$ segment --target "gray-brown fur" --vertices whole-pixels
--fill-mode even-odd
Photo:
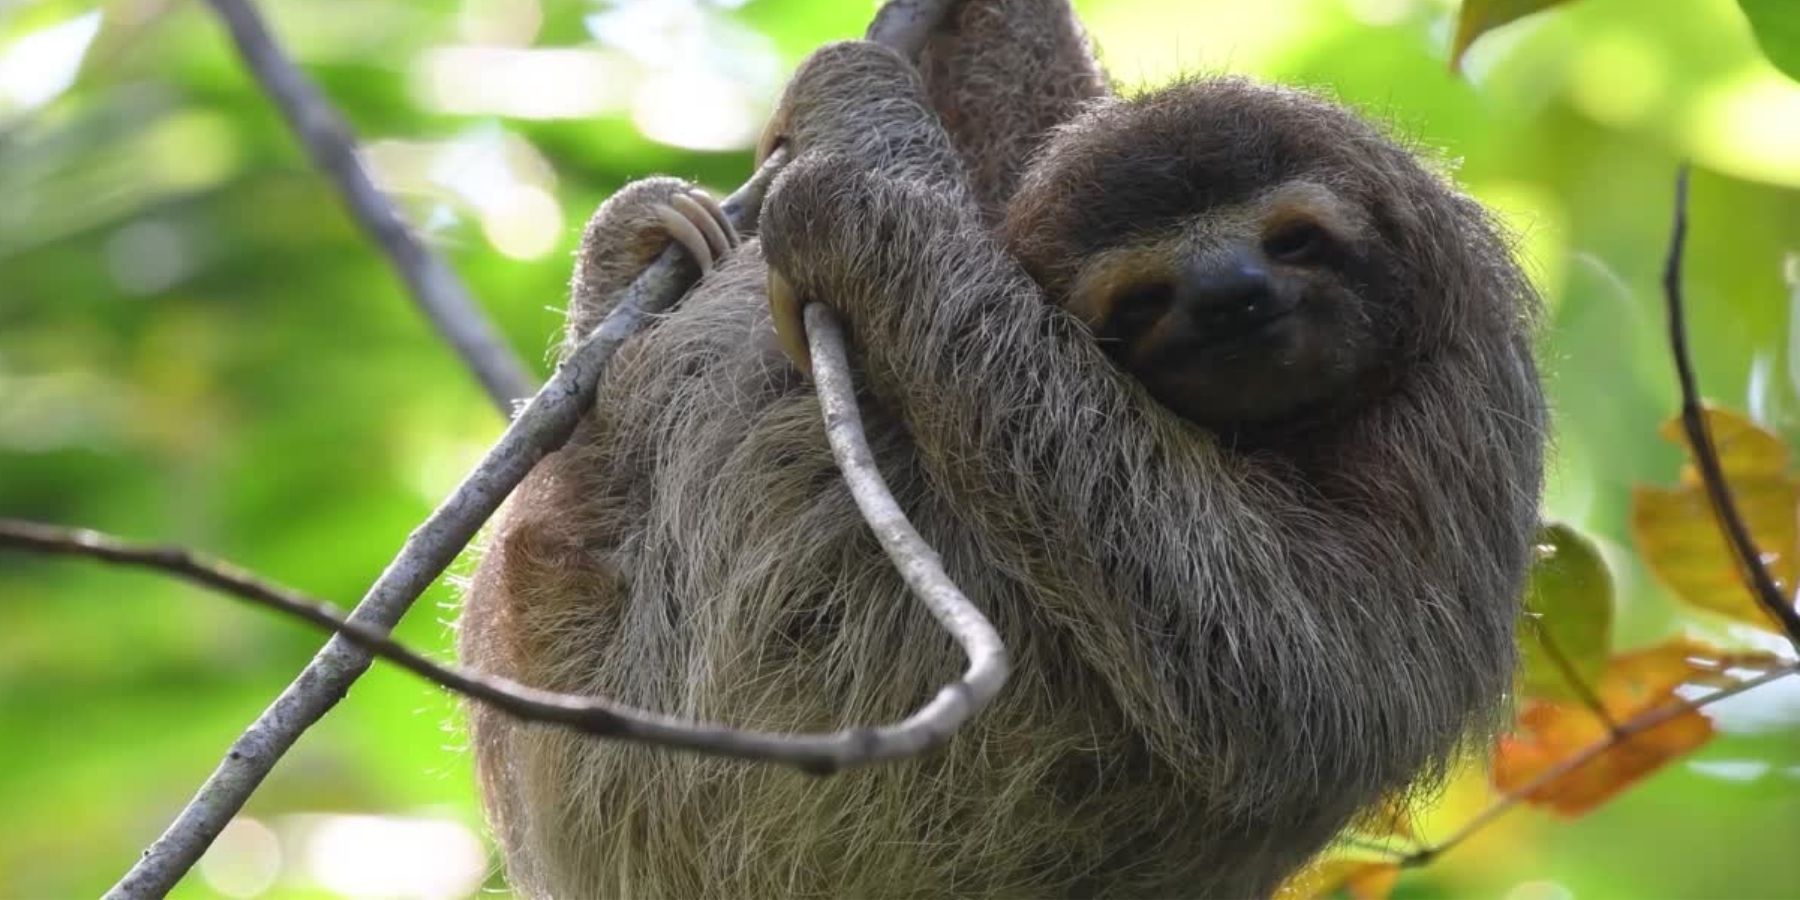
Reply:
[[[919,65],[931,103],[962,158],[970,187],[990,220],[998,220],[1031,158],[1051,129],[1068,121],[1085,103],[1108,94],[1106,80],[1094,58],[1085,33],[1065,3],[1040,0],[991,0],[961,3],[953,9],[943,30],[925,46]]]
[[[957,647],[908,595],[855,511],[825,444],[813,391],[777,348],[764,305],[765,256],[801,296],[828,302],[843,315],[860,361],[870,441],[901,506],[1008,642],[1015,675],[995,705],[935,756],[819,779],[776,768],[588,739],[471,710],[482,787],[516,887],[532,895],[565,897],[1264,895],[1371,801],[1414,782],[1492,724],[1513,667],[1513,626],[1539,489],[1543,410],[1528,346],[1533,297],[1481,210],[1377,134],[1316,99],[1234,81],[1195,82],[1132,101],[1104,101],[1061,130],[1034,164],[1130,174],[1137,146],[1108,138],[1153,119],[1185,161],[1245,159],[1244,184],[1316,165],[1374,206],[1406,296],[1405,338],[1381,387],[1298,440],[1245,450],[1173,414],[1115,366],[1069,312],[1035,253],[1088,246],[1095,216],[1131,217],[1114,180],[1073,178],[1060,195],[1026,175],[1003,242],[994,235],[954,147],[906,62],[876,47],[828,46],[798,73],[784,113],[796,159],[768,195],[761,242],[746,242],[613,362],[590,420],[530,477],[493,527],[461,628],[466,662],[534,685],[762,729],[828,729],[901,717],[960,669]],[[590,250],[646,246],[645,193],[628,193],[602,207],[584,245],[570,321],[589,323],[632,272],[589,258]],[[1023,30],[1062,0],[1002,3]]]

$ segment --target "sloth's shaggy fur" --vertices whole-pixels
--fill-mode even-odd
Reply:
[[[1515,615],[1539,494],[1543,411],[1528,339],[1535,299],[1483,212],[1406,152],[1339,108],[1304,95],[1231,80],[1189,82],[1136,99],[1092,102],[1027,166],[991,161],[971,185],[960,164],[982,140],[947,135],[934,109],[956,90],[922,84],[903,60],[866,45],[836,45],[806,64],[783,106],[798,158],[770,192],[762,230],[615,359],[590,420],[529,478],[492,529],[461,624],[464,660],[533,685],[754,728],[823,730],[900,718],[961,669],[957,647],[907,593],[856,511],[830,457],[812,388],[785,360],[771,334],[763,284],[771,263],[802,296],[831,302],[853,335],[871,444],[897,498],[963,589],[997,624],[1015,669],[1003,695],[940,753],[818,780],[789,770],[583,738],[471,710],[482,786],[516,888],[554,897],[1264,895],[1372,801],[1415,782],[1492,725],[1513,668]],[[1223,195],[1300,175],[1326,180],[1367,205],[1387,257],[1380,301],[1404,313],[1384,388],[1324,423],[1250,452],[1172,415],[1114,366],[1057,303],[1057,264],[1077,258],[1140,202],[1200,216]],[[660,178],[633,185],[600,208],[585,242],[569,320],[580,334],[663,243],[647,210],[679,183]],[[1007,0],[1008,28],[1064,27],[1033,66],[1093,71],[1061,0]],[[1084,97],[1077,87],[1042,111],[1060,121]],[[1008,213],[989,205],[1022,184]]]

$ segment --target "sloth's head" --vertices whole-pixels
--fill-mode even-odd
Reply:
[[[1133,99],[1102,102],[1056,133],[1034,163],[1008,208],[1002,235],[1012,251],[1055,301],[1087,323],[1107,353],[1167,407],[1195,422],[1224,430],[1283,430],[1292,423],[1333,421],[1394,386],[1409,365],[1470,329],[1515,328],[1521,280],[1482,210],[1375,128],[1339,106],[1308,95],[1233,78],[1180,83]]]

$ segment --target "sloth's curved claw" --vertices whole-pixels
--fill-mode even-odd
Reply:
[[[777,110],[760,133],[754,155],[754,167],[760,169],[773,153],[787,143],[788,139],[787,109],[783,108]]]
[[[699,227],[717,258],[722,258],[738,245],[739,239],[734,227],[720,205],[707,193],[696,188],[691,188],[670,198],[671,204]]]
[[[715,255],[700,227],[675,205],[674,198],[670,202],[657,204],[653,210],[656,217],[671,237],[686,250],[699,266],[703,275],[710,272],[715,262]]]
[[[772,322],[781,349],[801,372],[810,375],[811,371],[810,356],[802,312],[802,302],[786,279],[774,267],[768,269],[767,292]]]
[[[692,256],[704,275],[711,272],[715,265],[740,243],[739,236],[721,207],[711,196],[695,187],[671,193],[667,199],[654,205],[653,212],[665,231]]]

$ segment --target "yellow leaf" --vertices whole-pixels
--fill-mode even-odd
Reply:
[[[1780,437],[1764,429],[1742,415],[1728,410],[1706,407],[1703,413],[1712,442],[1719,454],[1721,467],[1729,479],[1785,475],[1788,466],[1789,449]],[[1681,416],[1676,416],[1664,422],[1659,429],[1659,435],[1691,454],[1691,449]],[[1682,470],[1682,483],[1701,484],[1697,468],[1690,462]]]
[[[1689,463],[1675,488],[1638,487],[1634,490],[1631,527],[1640,552],[1653,574],[1684,603],[1773,631],[1777,626],[1757,601],[1723,535],[1695,468]],[[1800,561],[1795,549],[1800,542],[1800,483],[1786,472],[1789,450],[1780,438],[1733,413],[1708,409],[1707,418],[1735,504],[1758,547],[1763,561],[1784,595],[1790,595]],[[1662,426],[1664,436],[1687,446],[1678,418]]]
[[[1315,860],[1283,883],[1274,894],[1274,900],[1316,900],[1332,896],[1340,892],[1356,900],[1385,900],[1391,893],[1398,879],[1400,870],[1396,863],[1343,858]]]

